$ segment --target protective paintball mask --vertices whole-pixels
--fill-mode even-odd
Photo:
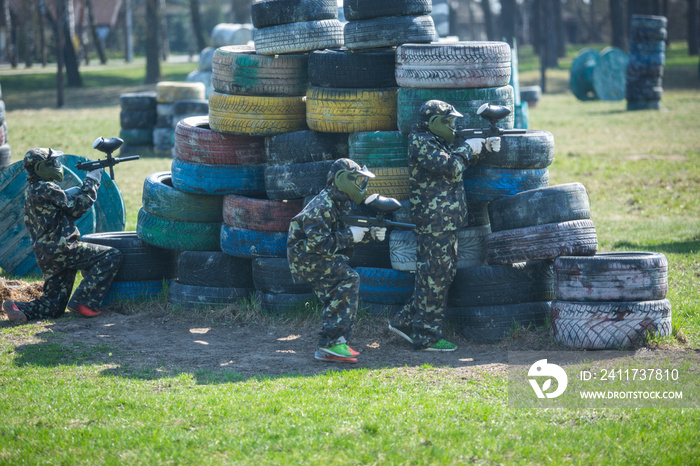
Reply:
[[[365,197],[369,178],[376,176],[365,167],[364,165],[360,170],[351,170],[347,169],[339,170],[335,175],[334,182],[339,191],[346,193],[350,199],[357,204],[361,204]]]
[[[49,153],[46,159],[37,162],[34,166],[34,171],[37,176],[43,179],[54,180],[60,183],[64,178],[63,166],[59,157],[64,153],[62,152],[53,150],[49,148]]]
[[[448,144],[452,144],[456,135],[456,130],[455,126],[456,116],[450,115],[433,115],[429,121],[429,130],[434,134],[446,140]]]

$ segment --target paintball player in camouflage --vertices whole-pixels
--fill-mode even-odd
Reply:
[[[63,168],[59,156],[63,153],[50,149],[36,148],[27,152],[24,158],[24,167],[28,174],[28,184],[25,194],[25,222],[36,258],[44,279],[43,294],[32,302],[16,302],[5,300],[2,307],[9,320],[20,323],[30,320],[61,317],[67,309],[90,318],[102,314],[98,310],[121,264],[121,254],[117,249],[109,247],[80,242],[80,234],[75,223],[96,201],[97,191],[101,181],[101,169],[88,172],[81,186],[64,191],[58,184],[63,180]],[[71,294],[78,269],[85,276],[71,298]]]
[[[385,238],[386,228],[371,228],[345,225],[339,218],[349,214],[353,202],[360,205],[365,199],[368,180],[375,176],[365,167],[361,167],[351,159],[337,159],[329,170],[326,188],[309,202],[301,212],[292,219],[289,230],[287,245],[287,256],[294,281],[310,283],[315,293],[323,304],[322,327],[318,344],[315,353],[315,359],[335,362],[356,363],[359,353],[348,346],[358,305],[359,285],[359,274],[349,266],[349,258],[352,254],[354,244],[367,241],[371,238],[381,241]]]
[[[500,138],[472,138],[455,144],[455,119],[463,116],[450,104],[436,100],[429,100],[420,107],[420,120],[414,127],[409,137],[410,202],[412,221],[416,224],[417,256],[414,294],[410,301],[390,322],[389,329],[413,344],[414,349],[430,351],[454,351],[458,346],[442,338],[443,321],[446,305],[447,293],[456,273],[457,244],[456,239],[457,230],[465,225],[467,205],[463,182],[463,171],[477,162],[482,150],[500,151]]]

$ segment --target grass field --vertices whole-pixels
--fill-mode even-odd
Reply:
[[[288,464],[322,462],[345,464],[698,464],[700,422],[697,409],[577,409],[533,410],[510,408],[503,372],[477,369],[467,375],[438,366],[375,368],[302,376],[293,373],[282,376],[243,377],[231,372],[209,371],[162,372],[160,368],[114,364],[120,354],[108,344],[97,346],[74,343],[62,334],[38,337],[38,326],[14,326],[0,322],[0,464],[125,464]],[[555,159],[550,168],[550,185],[578,181],[587,186],[601,251],[643,250],[663,252],[669,260],[669,298],[673,307],[674,336],[649,345],[668,354],[693,354],[700,349],[700,121],[700,84],[697,57],[688,57],[681,44],[673,44],[668,53],[662,111],[627,112],[625,102],[578,102],[567,89],[568,68],[575,51],[555,70],[548,70],[548,90],[537,107],[530,109],[530,128],[551,131],[555,140]],[[0,75],[14,160],[19,160],[28,148],[49,145],[69,153],[97,157],[90,145],[95,137],[119,134],[119,93],[141,88],[143,69],[123,67],[116,70],[84,72],[88,88],[70,91],[66,109],[54,110],[55,94],[50,89],[51,75]],[[118,166],[115,171],[128,213],[127,230],[135,229],[143,180],[149,173],[169,169],[170,159],[151,157]],[[540,74],[530,50],[522,49],[520,84],[536,84]],[[193,68],[189,63],[164,67],[168,79],[181,79]]]

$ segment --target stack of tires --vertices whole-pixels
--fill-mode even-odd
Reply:
[[[488,204],[491,233],[485,238],[486,266],[459,270],[450,290],[448,302],[448,316],[465,337],[482,343],[504,338],[515,323],[526,327],[531,324],[542,325],[549,314],[551,300],[554,299],[552,260],[562,256],[586,256],[596,254],[597,238],[594,225],[590,218],[590,207],[585,187],[578,182],[529,190],[495,200]]]
[[[644,343],[646,338],[672,335],[671,304],[666,298],[668,287],[667,279],[668,267],[666,258],[662,253],[640,252],[616,252],[599,254],[589,257],[558,257],[554,263],[555,289],[556,300],[551,303],[551,330],[554,340],[572,348],[585,349],[619,349]]]
[[[665,61],[665,43],[667,36],[667,18],[660,16],[632,15],[630,31],[630,49],[629,60],[627,68],[626,85],[627,110],[660,110],[660,102],[663,92],[662,83],[663,69]]]
[[[217,47],[207,47],[200,51],[198,62],[198,68],[189,73],[185,78],[185,82],[199,82],[205,85],[205,97],[207,100],[213,90],[212,79],[212,71],[213,55]],[[221,44],[225,46],[229,44]]]
[[[125,231],[121,232],[111,232],[95,233],[82,236],[81,240],[89,243],[113,247],[119,250],[122,255],[122,263],[119,270],[103,303],[104,305],[128,301],[157,299],[163,292],[164,286],[177,276],[177,252],[150,245],[142,241],[135,231]]]
[[[156,89],[157,96],[156,119],[156,123],[153,132],[154,153],[164,156],[171,156],[174,145],[174,126],[175,104],[179,101],[201,101],[205,100],[205,88],[204,84],[197,82],[188,83],[184,82],[174,82],[164,81],[158,83]]]
[[[176,101],[173,105],[172,130],[176,131],[178,123],[182,120],[191,117],[208,116],[208,100],[187,99],[189,100],[182,100]],[[175,156],[174,138],[175,134],[173,132],[173,156]]]
[[[120,154],[125,155],[141,154],[150,152],[153,148],[153,133],[157,120],[157,93],[153,91],[144,91],[140,92],[124,93],[120,95],[120,122],[121,126],[120,137],[124,142],[120,149]]]

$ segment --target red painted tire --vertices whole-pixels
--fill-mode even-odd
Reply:
[[[209,127],[209,116],[197,116],[183,119],[179,121],[176,127],[174,138],[175,157],[194,163],[203,164],[225,164],[229,165],[246,164],[257,164],[265,162],[265,156],[264,137],[228,134],[214,131]]]
[[[250,230],[267,231],[287,232],[292,218],[303,209],[303,199],[284,201],[259,199],[235,195],[225,195],[223,203],[223,217],[226,224],[238,228]]]

